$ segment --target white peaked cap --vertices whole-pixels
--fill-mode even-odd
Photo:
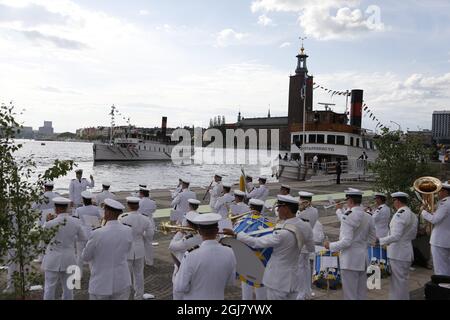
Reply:
[[[300,197],[303,197],[310,198],[314,196],[314,194],[309,192],[304,192],[302,191],[298,193]]]
[[[44,186],[50,187],[48,186],[54,186],[54,182],[52,181],[46,181],[44,182]]]
[[[103,187],[104,186],[108,186],[107,187],[111,186],[111,183],[109,181],[106,181],[102,182]]]
[[[129,203],[139,203],[141,199],[137,197],[131,196],[127,197],[126,198],[126,202]]]
[[[71,200],[63,197],[56,197],[51,200],[55,203],[53,204],[62,205],[69,205],[71,202]]]
[[[224,182],[223,184],[222,182],[222,186],[227,188],[231,188],[233,184],[228,182]]]
[[[374,192],[374,197],[382,197],[386,198],[387,196],[385,193],[377,192],[375,194]]]
[[[198,212],[194,211],[189,211],[185,216],[186,220],[190,221],[190,222],[194,223],[193,221],[196,219],[199,214]]]
[[[188,199],[188,203],[196,205],[200,205],[201,203],[199,200],[195,199]]]
[[[363,195],[363,191],[362,191],[358,189],[350,188],[346,190],[345,189],[345,194],[348,196],[361,196]]]
[[[114,209],[119,210],[124,210],[125,208],[121,203],[115,200],[111,199],[105,199],[104,202],[105,205]]]
[[[89,191],[83,191],[81,194],[82,198],[87,199],[91,199],[93,198],[93,194]]]
[[[243,197],[247,194],[246,193],[240,190],[234,190],[233,192],[235,196],[237,195]]]
[[[396,193],[392,193],[391,196],[393,198],[409,198],[409,195],[407,193],[401,192],[394,192]]]
[[[264,206],[265,202],[264,204],[264,201],[257,199],[250,199],[249,201],[249,205],[262,206]]]
[[[298,204],[299,201],[298,198],[295,198],[289,195],[277,195],[277,199],[279,202],[283,202],[288,203]]]
[[[290,189],[292,188],[288,185],[287,184],[283,184],[282,186],[281,184],[281,188]]]
[[[222,221],[222,217],[220,214],[212,213],[203,213],[205,214],[200,214],[191,221],[195,224],[202,225],[212,225],[218,223],[221,219]]]

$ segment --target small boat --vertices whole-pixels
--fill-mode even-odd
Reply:
[[[42,141],[41,146],[45,146],[47,144],[43,142]]]

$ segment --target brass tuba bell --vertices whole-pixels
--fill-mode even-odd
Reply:
[[[416,179],[413,186],[416,192],[419,193],[426,210],[431,213],[434,212],[435,202],[435,195],[442,189],[442,185],[441,181],[437,178],[433,177],[422,177],[417,179]]]

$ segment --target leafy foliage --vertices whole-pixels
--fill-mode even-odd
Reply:
[[[17,270],[13,276],[16,295],[24,299],[29,289],[29,285],[40,275],[31,268],[33,260],[44,251],[44,244],[48,244],[54,236],[57,230],[45,230],[39,226],[40,213],[38,206],[45,201],[43,195],[43,185],[45,181],[51,181],[68,173],[73,167],[73,161],[68,160],[64,161],[55,160],[53,166],[42,174],[34,175],[36,165],[31,154],[27,159],[16,159],[13,154],[23,146],[14,142],[14,136],[22,127],[15,119],[14,105],[10,103],[9,105],[2,104],[0,108],[0,257],[7,256],[5,263],[17,265]]]

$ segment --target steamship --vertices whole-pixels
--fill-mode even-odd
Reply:
[[[307,176],[322,174],[335,174],[337,161],[341,161],[342,172],[349,174],[366,174],[368,163],[374,161],[378,155],[374,141],[376,135],[373,131],[362,128],[363,104],[363,90],[357,89],[345,92],[346,108],[350,112],[339,113],[335,112],[330,108],[336,104],[319,103],[325,106],[325,110],[313,110],[313,77],[309,75],[306,64],[307,56],[302,45],[301,51],[297,56],[298,62],[295,75],[290,76],[288,129],[290,134],[290,155],[287,162],[285,156],[280,159],[278,176],[299,180],[306,180]],[[350,98],[350,108],[347,107]],[[314,162],[316,156],[318,161]]]
[[[170,138],[166,136],[167,124],[167,117],[162,117],[162,130],[155,135],[149,135],[142,131],[130,126],[125,129],[116,128],[114,124],[114,118],[116,111],[115,107],[113,106],[110,113],[111,117],[110,137],[109,142],[93,143],[93,154],[94,162],[117,161],[167,161],[171,160],[171,152],[175,144],[170,142]]]

